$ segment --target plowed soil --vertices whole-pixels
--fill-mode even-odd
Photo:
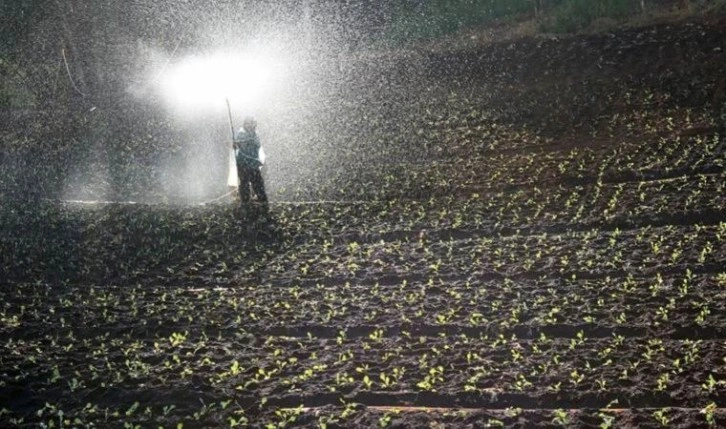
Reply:
[[[314,160],[322,166],[294,184],[270,173],[271,217],[240,219],[234,200],[196,206],[137,204],[80,205],[51,199],[29,202],[5,201],[0,209],[0,426],[7,427],[351,427],[726,427],[726,172],[726,20],[669,23],[588,36],[527,38],[474,47],[346,59],[320,80],[317,95],[298,106],[318,129]]]

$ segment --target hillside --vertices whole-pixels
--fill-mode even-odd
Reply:
[[[726,383],[726,203],[724,163],[726,156],[726,20],[658,24],[591,35],[516,39],[459,50],[428,50],[345,60],[317,80],[318,91],[291,107],[288,128],[304,125],[317,139],[295,179],[269,171],[272,221],[239,219],[234,201],[220,200],[201,205],[145,204],[74,204],[52,195],[25,201],[4,194],[0,210],[0,295],[0,426],[147,427],[227,427],[413,427],[445,425],[455,427],[718,427],[726,425],[724,390]],[[279,167],[292,172],[298,165],[287,159]]]

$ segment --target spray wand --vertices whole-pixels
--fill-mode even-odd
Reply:
[[[228,109],[229,120],[231,129],[232,137],[232,146],[234,150],[234,144],[235,134],[232,117],[230,103],[228,98],[225,98]]]
[[[227,181],[229,186],[235,187],[239,185],[237,175],[232,172],[236,172],[235,139],[235,134],[231,111],[230,103],[228,98],[226,98],[226,102],[228,109],[229,119],[232,136],[232,148],[230,155],[230,159],[229,172]]]

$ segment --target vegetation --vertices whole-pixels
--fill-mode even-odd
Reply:
[[[470,0],[462,1],[399,2],[392,9],[392,22],[387,30],[390,39],[397,43],[404,43],[424,39],[431,39],[451,34],[464,29],[468,29],[490,23],[495,20],[512,19],[533,12],[533,2],[529,0],[516,0],[512,1],[494,0]]]
[[[458,0],[460,1],[400,2],[392,10],[392,22],[387,30],[388,38],[396,44],[402,44],[433,39],[449,35],[465,30],[475,31],[499,24],[535,19],[540,30],[547,32],[562,33],[571,33],[587,29],[592,23],[599,22],[621,23],[629,19],[638,19],[642,16],[677,8],[681,9],[686,8],[691,12],[698,10],[713,10],[717,7],[704,2],[676,1],[590,0]]]
[[[233,200],[181,206],[159,200],[144,204],[75,204],[50,191],[29,199],[28,186],[14,181],[13,168],[50,179],[57,171],[35,173],[21,155],[38,157],[53,166],[74,165],[88,144],[118,142],[101,162],[126,162],[128,177],[118,176],[120,194],[155,177],[155,155],[176,147],[177,136],[139,131],[173,124],[159,110],[135,111],[133,102],[115,119],[107,106],[79,108],[74,104],[52,120],[68,120],[50,133],[42,127],[7,126],[4,131],[0,208],[0,427],[307,427],[470,426],[721,427],[725,426],[726,334],[725,212],[726,110],[722,93],[724,26],[692,23],[568,38],[500,43],[474,51],[388,59],[361,59],[320,80],[317,96],[297,101],[275,124],[307,131],[280,135],[299,140],[275,142],[279,154],[306,147],[314,163],[280,162],[279,168],[308,169],[294,181],[270,180],[272,222],[239,217]],[[65,72],[58,91],[85,104],[94,93],[79,95]],[[132,147],[127,158],[110,156],[125,147]]]
[[[597,1],[569,0],[564,2],[552,13],[552,17],[549,23],[544,23],[542,27],[546,30],[562,33],[577,31],[585,28],[593,22],[599,20],[614,20],[619,21],[637,14],[646,12],[636,2],[628,0],[601,0]]]

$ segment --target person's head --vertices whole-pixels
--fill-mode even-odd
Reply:
[[[245,131],[250,132],[255,131],[257,124],[256,120],[251,116],[248,116],[244,118],[243,123],[243,127]]]

